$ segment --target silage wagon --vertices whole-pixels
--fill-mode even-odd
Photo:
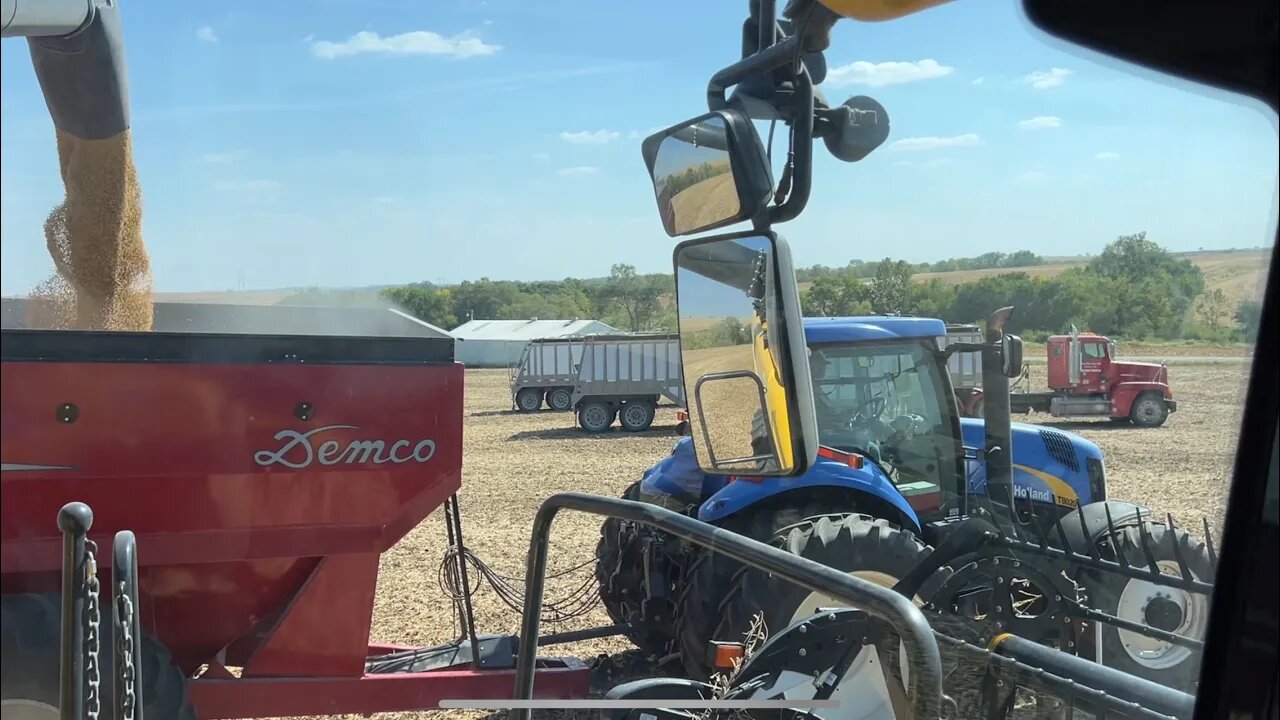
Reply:
[[[578,425],[588,432],[600,433],[609,429],[616,420],[625,432],[640,432],[651,428],[659,402],[664,399],[681,408],[685,402],[682,378],[679,338],[678,333],[637,333],[626,335],[596,335],[586,336],[572,391],[571,406],[575,411]]]

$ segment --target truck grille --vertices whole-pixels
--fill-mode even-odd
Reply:
[[[1074,472],[1079,472],[1080,468],[1078,459],[1070,440],[1062,433],[1051,430],[1041,429],[1039,433],[1050,456],[1055,460],[1069,468]]]

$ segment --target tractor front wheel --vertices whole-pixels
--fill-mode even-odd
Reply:
[[[1103,571],[1092,571],[1084,584],[1090,595],[1091,605],[1110,615],[1203,642],[1208,631],[1209,596]],[[1151,559],[1164,574],[1182,577],[1180,564],[1184,563],[1194,579],[1211,584],[1215,570],[1206,546],[1183,531],[1145,520],[1143,529],[1136,526],[1119,529],[1110,538],[1099,541],[1099,550],[1112,561],[1122,556],[1133,568],[1148,568]],[[1103,664],[1185,692],[1194,692],[1200,669],[1200,655],[1191,649],[1103,623],[1101,630]]]
[[[645,560],[645,534],[652,537],[657,531],[609,516],[601,525],[601,536],[596,549],[596,574],[600,597],[608,615],[615,624],[627,626],[627,636],[638,648],[651,655],[665,654],[673,638],[674,604],[669,600],[671,591],[668,581],[669,566],[654,568]],[[648,591],[649,582],[645,575],[646,568],[650,568],[651,578],[658,577],[664,585],[658,598]],[[629,486],[620,497],[625,500],[637,500],[640,486],[638,481]]]
[[[1168,407],[1164,399],[1156,393],[1149,392],[1142,394],[1137,397],[1130,408],[1129,419],[1136,427],[1154,428],[1163,425],[1169,414]]]
[[[0,716],[5,720],[59,720],[60,660],[60,597],[56,595],[30,594],[13,594],[0,597],[0,653],[5,660],[0,665]],[[169,651],[144,633],[142,648],[142,705],[145,717],[179,720],[196,720],[195,710],[188,697],[186,676],[172,663]],[[110,643],[105,642],[100,655],[101,716],[110,716],[114,694],[113,681],[114,656]],[[111,614],[108,604],[101,612],[100,632],[108,639],[111,635]]]

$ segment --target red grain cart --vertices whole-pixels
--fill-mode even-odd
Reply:
[[[149,717],[165,717],[185,706],[184,687],[201,719],[371,712],[433,708],[441,698],[511,698],[514,679],[514,645],[473,663],[467,643],[435,652],[399,653],[397,662],[369,662],[400,648],[370,645],[369,634],[380,555],[457,492],[461,485],[463,368],[453,361],[452,338],[378,338],[4,330],[0,403],[3,473],[0,477],[0,589],[3,593],[6,681],[42,684],[57,698],[61,537],[53,520],[66,502],[84,501],[98,517],[88,537],[105,549],[117,530],[133,530],[138,544],[141,628],[150,636],[144,683],[171,683],[170,695]],[[589,670],[576,659],[547,659],[539,665],[538,698],[585,697]],[[10,651],[22,656],[24,672],[9,672]],[[109,553],[99,552],[100,573],[110,578]]]

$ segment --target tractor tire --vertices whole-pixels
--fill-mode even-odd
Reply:
[[[645,399],[635,399],[624,403],[618,415],[619,422],[623,430],[627,432],[642,432],[649,429],[652,425],[656,411],[653,403]]]
[[[673,639],[674,604],[649,597],[645,582],[642,532],[657,532],[610,516],[601,524],[601,536],[596,549],[596,577],[599,588],[599,595],[608,615],[614,624],[627,626],[627,636],[635,646],[650,655],[665,655]],[[620,497],[625,500],[638,500],[640,483],[636,482],[629,486]]]
[[[1130,408],[1129,419],[1135,426],[1147,428],[1159,427],[1164,424],[1169,414],[1168,407],[1164,400],[1158,393],[1147,392],[1139,395],[1134,401]]]
[[[1203,641],[1207,635],[1209,606],[1208,596],[1101,571],[1089,571],[1083,584],[1089,595],[1089,604],[1105,613]],[[1199,675],[1201,657],[1193,650],[1102,624],[1102,664],[1184,692],[1194,693]],[[1205,544],[1180,529],[1171,529],[1164,524],[1144,521],[1150,556],[1164,573],[1180,576],[1179,557],[1185,562],[1193,577],[1201,582],[1212,583],[1216,569]],[[1143,548],[1142,532],[1136,525],[1119,529],[1110,538],[1099,541],[1099,550],[1104,558],[1114,560],[1119,555],[1135,568],[1148,568],[1148,557]]]
[[[14,594],[0,598],[0,701],[5,717],[13,710],[25,710],[27,718],[42,718],[39,710],[48,711],[50,720],[58,720],[60,680],[60,595]],[[168,650],[144,633],[142,648],[142,704],[144,717],[180,720],[196,720],[197,715],[187,693],[187,678],[172,662]],[[105,605],[101,613],[100,631],[104,638],[100,660],[101,713],[103,717],[110,715],[114,694],[113,680],[114,654],[111,650],[111,613]]]
[[[523,388],[517,392],[515,400],[517,407],[520,412],[529,413],[535,412],[541,409],[543,401],[543,392],[536,388]]]
[[[732,586],[733,578],[743,566],[726,556],[695,547],[682,577],[677,604],[675,651],[679,652],[687,677],[704,681],[711,675],[708,650],[721,618],[721,605]],[[809,518],[829,513],[830,509],[814,500],[808,500],[797,506],[759,507],[730,518],[720,525],[730,531],[761,542],[768,542],[784,528],[798,524]]]
[[[554,388],[546,394],[546,401],[549,408],[554,411],[559,412],[565,412],[571,409],[572,405],[572,394],[571,390],[564,388]]]
[[[579,423],[584,430],[591,433],[604,433],[612,426],[617,413],[608,403],[597,401],[592,401],[581,404],[578,410],[578,417]]]

